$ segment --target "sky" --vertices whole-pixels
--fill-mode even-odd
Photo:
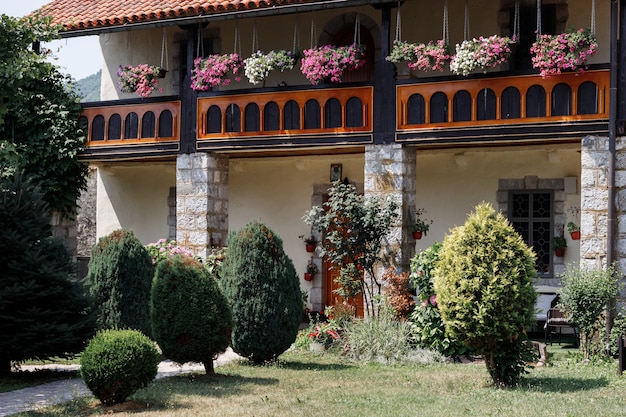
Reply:
[[[81,79],[97,72],[102,66],[102,57],[97,36],[64,39],[47,44],[46,47],[52,50],[57,59],[52,61],[60,67],[61,72],[70,74],[77,80]],[[26,15],[45,4],[50,2],[50,0],[0,0],[0,14],[5,14],[10,16],[19,17]]]

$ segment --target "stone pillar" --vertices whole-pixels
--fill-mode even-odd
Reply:
[[[176,239],[179,245],[192,249],[194,253],[204,259],[213,247],[225,246],[228,230],[228,158],[205,153],[193,153],[191,154],[181,154],[177,156],[176,189],[177,200],[176,205]]]
[[[379,145],[366,145],[365,156],[365,170],[364,193],[367,197],[376,195],[384,199],[392,197],[399,205],[397,222],[393,225],[388,238],[388,264],[380,267],[385,268],[391,266],[395,267],[398,272],[409,271],[411,258],[414,254],[414,244],[409,239],[409,234],[411,214],[415,207],[416,181],[416,153],[414,149],[399,144]]]
[[[606,244],[607,232],[608,197],[607,171],[609,154],[607,137],[599,137],[589,136],[582,139],[581,154],[581,230],[580,263],[595,268],[604,264],[607,256],[607,248]],[[617,162],[617,169],[623,173],[615,178],[624,178],[625,161]],[[626,195],[622,191],[617,193],[618,200],[626,201]],[[621,225],[622,232],[617,235],[623,237],[626,233],[626,229]],[[622,218],[622,222],[618,220],[618,224],[623,224],[624,217],[623,212],[617,216]],[[621,250],[622,255],[626,254],[626,250]]]

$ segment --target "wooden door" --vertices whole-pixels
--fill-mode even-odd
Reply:
[[[328,260],[324,260],[323,265],[324,289],[324,306],[330,306],[344,302],[344,299],[339,295],[333,291],[339,287],[335,281],[335,280],[339,275],[339,268],[335,268],[333,264]],[[364,317],[364,312],[363,295],[361,294],[354,299],[346,300],[349,305],[356,306],[356,317]]]

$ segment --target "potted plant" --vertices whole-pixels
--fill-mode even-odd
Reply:
[[[158,85],[158,79],[164,77],[167,71],[158,66],[143,64],[141,64],[135,67],[128,65],[120,66],[116,74],[119,78],[118,88],[125,93],[135,93],[144,98],[149,97]],[[162,92],[161,88],[158,92]]]
[[[560,74],[563,71],[576,71],[583,72],[586,67],[587,58],[595,54],[598,46],[595,35],[588,29],[578,29],[580,30],[554,35],[541,35],[531,47],[530,51],[532,56],[532,61],[533,67],[539,69],[542,77],[548,77],[552,75]]]
[[[456,44],[456,55],[453,56],[450,63],[450,70],[456,74],[461,74],[465,76],[474,71],[481,68],[484,70],[490,67],[494,67],[509,61],[512,52],[511,45],[514,42],[508,37],[503,37],[495,35],[486,38],[481,36],[477,39],[465,40],[460,44]]]
[[[386,59],[391,62],[395,63],[406,62],[408,67],[413,70],[417,69],[425,71],[436,70],[443,71],[446,63],[450,61],[449,49],[444,40],[432,41],[426,44],[422,43],[416,44],[395,40],[390,54]]]
[[[226,86],[230,84],[231,80],[230,76],[232,75],[236,82],[241,80],[240,74],[244,67],[244,63],[239,54],[234,53],[221,55],[217,54],[211,55],[205,58],[199,57],[194,61],[194,67],[192,70],[191,89],[198,91],[206,91],[210,88],[220,85]]]
[[[333,319],[329,319],[328,321],[322,322],[312,322],[308,330],[308,336],[310,343],[310,349],[318,352],[322,352],[328,348],[332,343],[340,338],[338,331],[338,327]]]
[[[552,241],[555,252],[556,257],[562,257],[564,256],[567,245],[567,243],[565,238],[562,233],[560,236],[557,236],[553,237]]]
[[[305,237],[305,235],[300,235],[299,238],[304,240],[306,249],[306,251],[310,253],[314,252],[317,244],[317,240],[315,236],[314,236],[312,232],[311,234]]]
[[[571,220],[567,225],[568,232],[569,232],[572,239],[573,240],[580,240],[580,227],[573,222]]]
[[[364,45],[353,44],[352,45],[339,47],[328,45],[307,49],[302,51],[303,56],[301,64],[301,71],[314,86],[325,81],[335,82],[340,83],[343,72],[357,69],[365,64],[364,55]]]
[[[413,238],[417,240],[421,239],[423,234],[425,236],[429,230],[430,225],[432,224],[432,220],[428,221],[422,217],[425,212],[424,208],[421,208],[415,211],[415,220],[413,224],[412,233]]]
[[[306,281],[312,281],[315,276],[319,271],[317,266],[314,262],[312,258],[311,258],[307,264],[306,273],[305,271],[304,277]]]
[[[244,60],[244,64],[245,68],[244,72],[246,76],[252,84],[262,83],[272,70],[280,70],[281,72],[293,69],[296,59],[292,51],[280,50],[278,51],[271,51],[266,54],[260,51],[255,52],[248,58]]]

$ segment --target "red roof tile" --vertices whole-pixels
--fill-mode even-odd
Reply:
[[[86,29],[99,28],[187,17],[217,14],[234,11],[240,11],[311,2],[316,0],[53,0],[39,9],[42,14],[52,16],[54,23],[63,25],[68,31]]]

